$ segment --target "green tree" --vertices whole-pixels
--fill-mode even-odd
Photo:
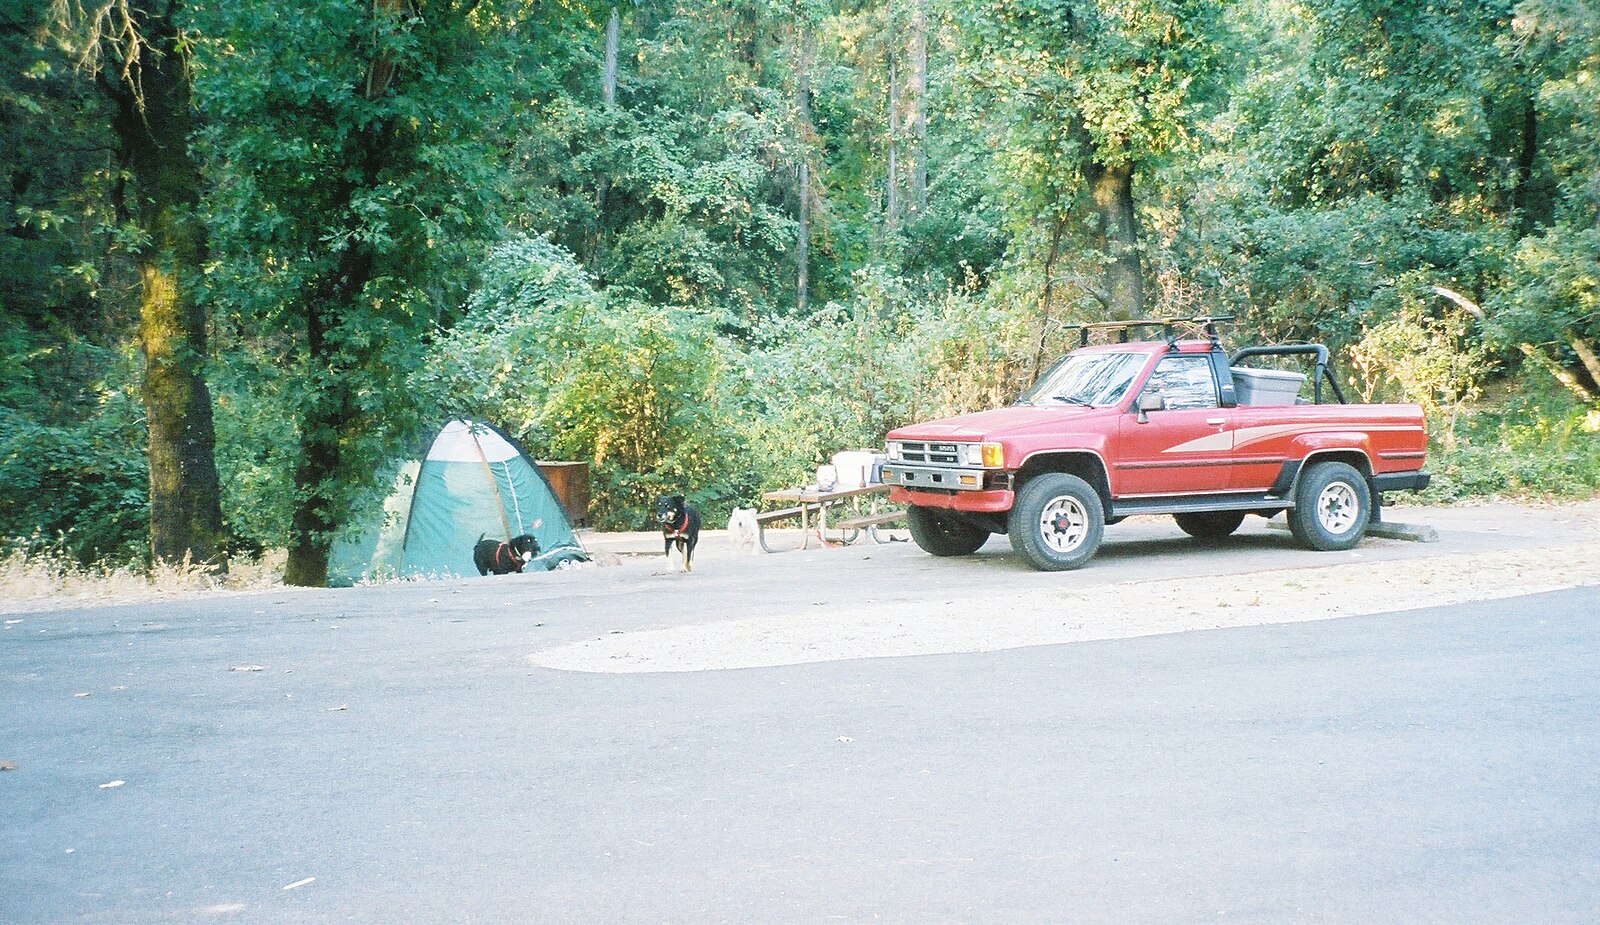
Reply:
[[[1600,85],[1593,76],[1600,71],[1600,11],[1593,3],[1531,0],[1517,5],[1512,32],[1502,42],[1535,85],[1530,110],[1539,112],[1538,163],[1546,164],[1557,193],[1549,210],[1518,242],[1509,286],[1489,298],[1495,332],[1514,344],[1536,366],[1549,373],[1588,408],[1588,429],[1600,431]]]
[[[132,180],[132,215],[142,237],[138,251],[140,290],[139,346],[144,360],[142,394],[148,425],[149,516],[151,553],[156,560],[209,562],[223,568],[224,539],[211,397],[204,376],[208,353],[207,311],[199,289],[209,247],[198,209],[202,185],[200,167],[189,146],[195,124],[186,29],[190,10],[178,0],[135,7],[120,0],[85,4],[78,0],[55,0],[53,17],[63,39],[112,104],[111,128],[118,142],[118,156]]]
[[[527,204],[518,224],[528,233],[549,233],[594,272],[602,286],[622,290],[643,302],[693,308],[730,330],[748,327],[759,307],[787,301],[794,289],[780,270],[795,235],[785,199],[789,189],[779,171],[786,154],[790,102],[778,83],[786,67],[777,38],[783,10],[760,0],[723,0],[707,8],[649,1],[621,10],[619,29],[633,49],[628,67],[618,69],[614,106],[606,104],[595,76],[604,70],[598,54],[572,61],[571,72],[582,76],[537,100],[534,121],[520,139],[516,169],[520,200]],[[590,27],[595,38],[610,28],[597,22]]]
[[[979,92],[975,103],[1000,124],[999,160],[1014,187],[1012,211],[1022,228],[1043,219],[1048,231],[1047,284],[1053,276],[1064,232],[1081,215],[1087,215],[1099,272],[1078,274],[1078,285],[1091,293],[1112,318],[1142,315],[1146,299],[1143,259],[1134,182],[1137,174],[1150,171],[1161,157],[1185,149],[1192,136],[1197,106],[1195,87],[1205,81],[1216,57],[1221,5],[1205,0],[1140,0],[1136,2],[1067,4],[1052,0],[1008,0],[986,5],[951,4],[946,19],[964,35],[965,74]]]
[[[532,71],[533,37],[568,15],[567,9],[520,3],[321,0],[317,2],[220,5],[206,12],[201,102],[210,119],[204,148],[215,160],[216,236],[226,251],[219,296],[238,306],[258,329],[278,332],[294,379],[284,394],[297,433],[286,583],[324,585],[330,542],[373,480],[379,461],[415,430],[421,406],[407,378],[418,365],[429,332],[452,319],[470,281],[471,259],[499,229],[498,210],[505,189],[502,157],[516,116],[519,75]]]

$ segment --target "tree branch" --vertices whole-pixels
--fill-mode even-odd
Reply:
[[[1586,341],[1574,333],[1568,332],[1569,345],[1578,356],[1583,364],[1593,382],[1600,386],[1600,359]]]
[[[1481,322],[1486,320],[1486,314],[1478,304],[1461,294],[1442,286],[1434,285],[1430,286],[1432,292],[1452,302],[1475,317]]]
[[[1594,405],[1596,401],[1595,397],[1573,374],[1547,355],[1543,349],[1530,343],[1522,343],[1517,346],[1529,359],[1552,375],[1584,404]]]

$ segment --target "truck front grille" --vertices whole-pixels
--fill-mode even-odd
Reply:
[[[957,443],[902,442],[902,457],[905,462],[912,463],[943,464],[955,465],[960,463]]]

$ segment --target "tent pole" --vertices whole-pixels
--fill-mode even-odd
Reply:
[[[505,532],[505,540],[509,542],[513,537],[511,530],[509,518],[495,475],[475,431],[469,426],[468,431],[495,496]]]
[[[515,511],[518,531],[524,531],[526,527],[520,505],[520,501],[509,468],[508,461],[501,461],[501,472],[505,477],[508,485],[511,489],[512,499],[512,507]]]

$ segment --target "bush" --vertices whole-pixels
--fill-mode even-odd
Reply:
[[[104,393],[99,411],[80,424],[61,426],[41,424],[11,411],[0,410],[0,537],[11,538],[27,549],[53,548],[85,563],[106,560],[123,562],[148,560],[148,468],[144,453],[145,435],[137,404],[122,391]]]
[[[1562,392],[1541,392],[1533,383],[1519,383],[1519,394],[1497,407],[1481,409],[1463,418],[1452,446],[1438,440],[1427,466],[1434,475],[1433,483],[1420,499],[1427,501],[1450,501],[1489,496],[1570,498],[1591,496],[1600,489],[1600,436],[1588,426],[1589,410]]]
[[[714,518],[745,496],[751,484],[747,456],[736,447],[734,421],[742,412],[742,373],[733,344],[716,332],[714,319],[693,311],[612,298],[597,292],[572,255],[543,238],[520,238],[498,247],[486,265],[484,286],[469,301],[467,321],[440,340],[418,382],[440,414],[487,418],[510,432],[541,458],[584,460],[591,464],[591,516],[598,527],[635,529],[648,526],[656,493],[686,492]]]
[[[591,462],[591,515],[598,527],[646,527],[656,493],[685,492],[714,522],[735,506],[754,505],[761,490],[808,482],[815,467],[843,449],[880,447],[886,430],[914,420],[990,406],[1013,398],[1032,359],[1029,338],[1011,310],[955,290],[931,299],[917,299],[882,268],[857,272],[854,297],[847,303],[831,303],[807,318],[774,318],[754,329],[747,341],[729,337],[705,313],[626,300],[597,291],[572,255],[543,238],[506,242],[486,264],[484,285],[470,301],[468,320],[440,340],[418,385],[441,412],[494,420],[542,456]]]

